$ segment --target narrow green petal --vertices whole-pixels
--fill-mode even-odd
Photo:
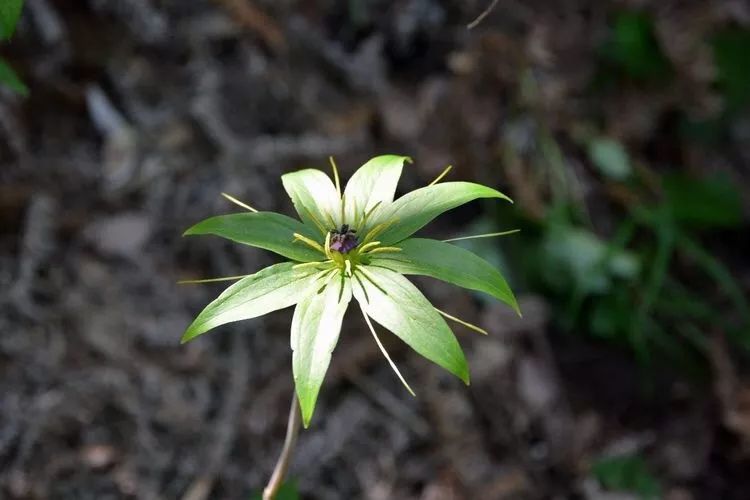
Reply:
[[[494,189],[478,184],[466,182],[444,182],[418,189],[408,193],[381,210],[377,215],[377,222],[383,223],[392,220],[396,220],[377,238],[385,245],[394,244],[408,237],[420,229],[442,213],[474,200],[482,198],[496,198],[511,201],[507,196]]]
[[[364,213],[371,209],[379,202],[385,207],[393,201],[398,182],[405,162],[411,162],[410,157],[391,155],[383,155],[371,159],[356,171],[347,183],[344,193],[346,201],[346,222],[352,224],[362,219]]]
[[[486,261],[473,253],[455,245],[432,239],[410,238],[399,243],[402,252],[382,256],[376,255],[372,257],[371,264],[383,266],[406,275],[421,275],[439,279],[469,289],[484,292],[507,304],[520,314],[518,303],[506,280],[499,271]]]
[[[368,316],[400,338],[418,353],[452,373],[468,384],[469,380],[468,366],[463,352],[452,331],[441,316],[419,290],[407,279],[400,274],[387,269],[366,266],[370,280],[363,280],[354,287],[354,295]]]
[[[182,338],[182,344],[214,328],[227,323],[258,317],[273,311],[294,305],[308,295],[320,274],[314,271],[302,271],[293,269],[294,263],[288,262],[270,266],[241,280],[229,287],[203,310],[186,330]]]
[[[319,260],[323,255],[302,243],[294,241],[294,233],[305,235],[310,238],[320,238],[304,224],[289,217],[271,212],[257,212],[255,213],[241,213],[218,216],[203,220],[187,230],[184,235],[203,235],[210,234],[218,236],[240,243],[272,251],[293,260],[303,262]]]
[[[338,340],[344,315],[352,296],[350,280],[346,278],[342,283],[338,276],[332,276],[322,292],[310,294],[301,300],[296,307],[291,328],[291,345],[293,352],[293,373],[304,426],[308,426],[312,417],[318,395],[331,359],[331,354]]]
[[[316,169],[306,169],[286,174],[281,177],[283,185],[302,221],[310,227],[323,234],[332,229],[331,225],[337,226],[341,225],[341,202],[333,182],[324,172]]]

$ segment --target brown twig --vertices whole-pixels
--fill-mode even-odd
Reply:
[[[486,16],[490,14],[497,4],[499,0],[492,0],[491,4],[476,18],[472,22],[467,25],[467,29],[472,29],[476,27]]]
[[[293,395],[290,410],[286,435],[282,451],[278,459],[271,477],[263,492],[263,500],[274,500],[284,480],[291,461],[293,451],[295,447],[300,427],[300,412],[296,392]]]
[[[283,32],[274,19],[246,0],[215,0],[232,14],[233,18],[242,26],[254,32],[272,49],[276,51],[283,51],[286,47],[286,41]]]

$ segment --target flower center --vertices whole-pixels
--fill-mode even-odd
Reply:
[[[359,241],[355,229],[350,229],[347,224],[343,224],[339,230],[335,229],[330,231],[331,234],[330,239],[330,249],[337,252],[344,254],[348,253],[359,245]]]

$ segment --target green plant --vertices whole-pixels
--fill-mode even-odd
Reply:
[[[291,327],[292,366],[298,401],[304,427],[309,425],[320,389],[341,329],[344,314],[352,298],[356,299],[364,319],[377,344],[398,377],[410,393],[414,394],[383,347],[372,324],[371,319],[388,329],[419,353],[469,384],[468,362],[444,317],[476,330],[483,330],[434,307],[404,275],[430,276],[468,289],[484,292],[518,310],[518,304],[505,279],[493,266],[469,251],[444,241],[411,237],[414,233],[445,211],[479,198],[511,199],[494,189],[469,182],[440,182],[450,167],[429,185],[406,194],[394,201],[396,186],[408,157],[388,155],[373,158],[356,171],[342,192],[337,169],[332,159],[334,182],[320,170],[308,169],[282,175],[282,182],[302,222],[280,214],[260,211],[224,195],[250,212],[212,217],[186,230],[187,235],[216,235],[237,242],[272,251],[290,260],[264,269],[252,275],[228,278],[238,280],[205,308],[187,329],[181,341],[186,342],[216,327],[230,322],[257,317],[272,311],[296,305]],[[297,404],[292,402],[290,428],[296,427]]]
[[[23,6],[23,0],[3,0],[0,4],[0,41],[9,40],[13,34],[17,23],[20,17]],[[28,95],[28,90],[12,68],[0,56],[0,82],[15,91],[22,95]]]
[[[603,458],[597,461],[592,468],[592,473],[603,487],[609,490],[621,491],[633,493],[643,500],[655,500],[661,496],[661,487],[658,480],[649,470],[647,463],[639,456],[634,455],[630,456],[618,456]]]

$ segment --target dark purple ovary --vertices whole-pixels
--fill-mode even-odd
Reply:
[[[345,254],[357,247],[359,243],[355,230],[350,230],[348,225],[343,225],[340,230],[331,231],[330,246],[331,249],[340,253]]]

